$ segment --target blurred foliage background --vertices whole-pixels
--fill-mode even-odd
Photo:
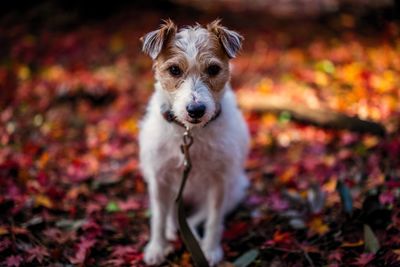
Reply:
[[[223,24],[242,33],[245,38],[243,51],[232,63],[232,82],[252,134],[252,148],[246,167],[251,184],[247,200],[227,221],[223,240],[226,266],[231,266],[245,252],[253,248],[253,253],[243,255],[242,261],[251,266],[400,266],[399,212],[400,162],[399,116],[400,112],[400,1],[344,0],[286,0],[264,1],[224,0],[214,1],[106,1],[84,1],[0,2],[0,214],[0,266],[142,266],[142,249],[148,238],[148,204],[145,185],[138,167],[137,133],[154,81],[150,59],[142,54],[139,38],[159,25],[163,19],[171,18],[179,25],[209,22],[222,17]],[[174,245],[177,251],[167,259],[166,266],[191,266],[190,257],[178,240]]]

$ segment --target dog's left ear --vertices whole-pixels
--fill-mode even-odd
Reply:
[[[153,31],[140,38],[143,44],[142,51],[150,56],[154,60],[156,59],[166,45],[175,35],[177,31],[177,26],[172,22],[173,21],[169,19],[165,20],[158,30]]]
[[[234,31],[228,29],[220,24],[221,21],[222,20],[218,19],[207,25],[208,32],[209,31],[213,33],[217,36],[225,51],[229,58],[234,58],[240,49],[244,38],[238,33]]]

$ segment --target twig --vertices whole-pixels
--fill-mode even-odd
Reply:
[[[304,255],[305,258],[308,262],[310,266],[311,267],[315,267],[315,266],[312,260],[307,251],[304,250],[298,242],[295,242],[298,247]]]
[[[12,217],[10,217],[10,230],[12,245],[12,249],[15,254],[16,252],[16,240],[14,232],[14,222]]]
[[[361,133],[370,133],[379,136],[385,136],[386,130],[384,126],[377,122],[361,119],[357,117],[352,117],[342,113],[327,109],[317,109],[308,107],[302,104],[292,102],[290,99],[281,96],[273,95],[267,95],[256,93],[243,92],[238,95],[238,100],[240,107],[246,110],[261,112],[272,112],[274,113],[289,112],[292,119],[304,123],[306,123],[325,128],[344,129]]]

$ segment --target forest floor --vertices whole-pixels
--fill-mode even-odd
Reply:
[[[289,113],[271,114],[246,111],[245,116],[252,135],[251,151],[246,167],[251,184],[246,200],[227,221],[223,239],[226,266],[231,266],[238,257],[251,250],[242,260],[250,266],[400,266],[400,137],[399,133],[400,93],[400,22],[384,20],[372,24],[346,13],[321,19],[277,20],[234,15],[223,17],[223,23],[245,35],[244,51],[233,62],[232,85],[239,94],[251,92],[283,96],[294,102],[314,108],[325,108],[384,124],[388,134],[384,137],[335,129],[325,129],[293,121]],[[141,53],[139,38],[150,30],[154,30],[165,16],[163,12],[132,10],[100,20],[76,22],[68,16],[49,16],[47,20],[29,20],[38,10],[26,13],[29,24],[11,14],[0,21],[2,49],[0,58],[0,266],[142,266],[142,251],[149,234],[148,221],[150,216],[145,184],[138,168],[138,124],[153,89],[153,77],[150,59]],[[199,14],[178,10],[172,17],[181,25],[194,23],[193,18],[205,24],[215,18],[209,14]],[[176,252],[168,257],[167,266],[191,266],[190,258],[181,242],[175,242]]]

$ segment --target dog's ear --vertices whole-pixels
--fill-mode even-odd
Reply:
[[[175,35],[177,31],[177,27],[173,22],[169,19],[164,21],[164,23],[160,27],[160,29],[151,32],[147,34],[140,39],[143,44],[142,51],[150,56],[153,60],[157,58],[160,53],[165,46]]]
[[[234,58],[240,49],[244,38],[238,33],[234,31],[230,30],[220,24],[221,20],[217,19],[206,26],[209,31],[217,36],[225,51],[229,58]]]

